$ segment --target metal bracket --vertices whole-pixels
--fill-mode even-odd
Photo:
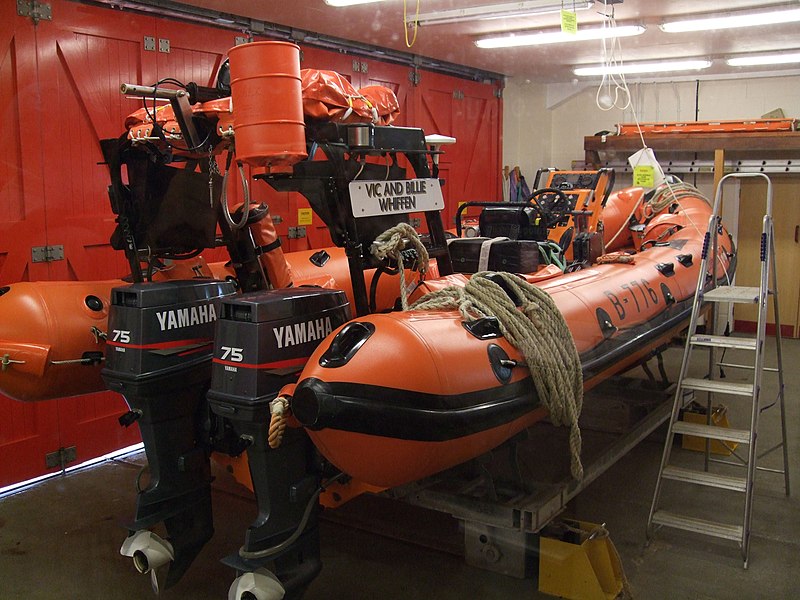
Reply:
[[[155,51],[156,49],[155,37],[151,36],[144,36],[144,51]]]
[[[293,239],[306,238],[306,226],[299,226],[297,227],[288,227],[288,238]]]
[[[248,43],[252,40],[252,39],[246,36],[235,36],[234,41],[234,45],[236,46]]]
[[[64,258],[64,245],[54,245],[52,246],[42,246],[32,247],[31,251],[33,263],[51,262],[63,260]]]
[[[454,90],[453,93],[453,99],[458,100],[463,100],[464,98],[464,92],[461,90]]]
[[[51,5],[47,3],[41,3],[34,0],[17,0],[17,12],[19,16],[28,17],[32,19],[35,26],[41,20],[52,21],[52,14]]]
[[[165,38],[159,38],[159,52],[164,53],[170,53],[170,40]]]
[[[64,471],[67,463],[74,462],[77,460],[77,453],[76,446],[72,446],[70,447],[61,447],[56,451],[46,454],[45,458],[46,466],[49,469],[60,467],[62,471]]]
[[[493,92],[495,97],[499,99],[503,97],[503,89],[504,88],[496,87]]]
[[[421,80],[421,75],[418,69],[415,66],[409,73],[408,78],[412,85],[416,86],[420,84]]]
[[[7,353],[0,357],[0,372],[4,372],[7,371],[11,364],[25,364],[26,361],[17,360],[11,359],[10,355]]]

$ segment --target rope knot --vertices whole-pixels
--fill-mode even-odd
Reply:
[[[407,223],[399,223],[378,236],[370,247],[371,254],[379,260],[393,259],[397,263],[400,276],[400,294],[403,310],[408,310],[408,291],[405,278],[404,252],[409,242],[416,253],[416,259],[410,267],[411,270],[418,270],[422,276],[427,272],[429,263],[429,253],[422,243],[416,230]]]

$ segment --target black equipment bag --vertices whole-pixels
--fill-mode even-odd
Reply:
[[[519,273],[532,273],[538,269],[540,262],[539,242],[526,240],[499,240],[491,243],[486,270]],[[481,250],[484,243],[491,240],[491,238],[481,237],[479,238],[463,238],[451,240],[448,245],[454,270],[463,273],[478,273]]]

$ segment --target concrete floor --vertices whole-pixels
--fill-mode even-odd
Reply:
[[[568,511],[580,519],[606,524],[620,553],[635,599],[791,599],[800,597],[800,502],[796,491],[787,499],[780,475],[759,473],[755,495],[750,567],[744,571],[736,543],[663,529],[649,546],[645,546],[645,525],[662,447],[657,438],[650,436],[574,499]],[[119,524],[130,517],[134,506],[134,479],[144,457],[137,455],[44,482],[24,492],[0,500],[0,600],[83,599],[126,600],[152,597],[148,577],[137,574],[129,560],[117,554],[125,533]],[[461,557],[324,520],[321,524],[323,571],[307,592],[305,600],[367,599],[375,597],[429,599],[526,599],[550,597],[538,593],[536,581],[511,578],[467,566]],[[234,574],[218,560],[240,546],[244,529],[255,516],[254,503],[222,487],[214,495],[216,533],[179,585],[161,594],[163,599],[224,599]],[[795,490],[800,489],[800,405],[800,340],[788,340],[784,344],[792,480]],[[665,490],[665,504],[681,501],[689,508],[722,521],[736,522],[739,513],[729,511],[726,493],[686,486]],[[431,527],[443,527],[440,536],[458,536],[457,522],[440,514],[437,525],[418,525],[429,516],[404,506],[402,527],[411,539],[430,537]],[[776,409],[761,417],[761,449],[769,448],[779,433]],[[745,426],[746,411],[730,402],[732,426]],[[674,376],[680,351],[667,351],[668,370]],[[681,451],[677,460],[698,463],[699,455]],[[766,466],[780,466],[779,452],[761,462]],[[767,381],[766,398],[774,395],[775,385]],[[362,511],[374,510],[374,504],[365,502]],[[747,378],[729,372],[730,381]]]

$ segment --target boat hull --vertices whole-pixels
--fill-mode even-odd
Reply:
[[[524,357],[502,336],[481,340],[467,330],[457,311],[410,311],[361,317],[337,331],[313,353],[294,391],[292,410],[322,454],[341,470],[372,486],[393,487],[431,475],[483,454],[547,415],[538,400]],[[698,280],[704,232],[710,209],[702,198],[683,199],[679,208],[655,217],[642,234],[634,264],[598,264],[576,272],[536,278],[535,284],[548,293],[565,320],[580,357],[585,390],[628,367],[668,341],[686,325]],[[724,231],[719,236],[718,272],[732,274],[732,244]],[[557,355],[544,348],[542,363],[533,368],[545,370],[556,368]],[[518,365],[504,374],[491,348]],[[465,278],[450,277],[448,282],[462,286]]]

